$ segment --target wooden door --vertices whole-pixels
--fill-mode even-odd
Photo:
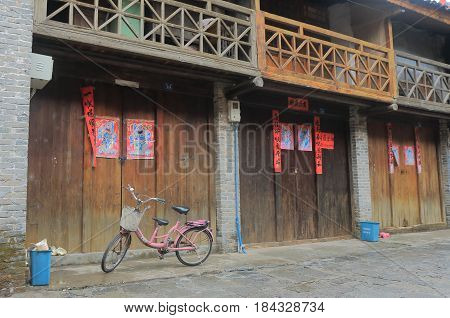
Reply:
[[[418,135],[419,145],[421,150],[422,164],[422,171],[418,176],[420,206],[420,217],[423,224],[435,224],[444,222],[442,207],[440,182],[439,173],[437,145],[437,127],[423,125],[422,127],[418,127],[416,131]]]
[[[406,227],[422,223],[420,221],[418,193],[418,182],[417,178],[416,165],[407,165],[405,158],[405,147],[411,146],[415,146],[414,130],[412,124],[397,122],[392,125],[393,145],[397,145],[399,148],[399,157],[400,161],[399,166],[395,167],[392,177],[392,196],[393,222],[393,227]]]
[[[383,121],[375,120],[368,120],[369,146],[369,163],[371,187],[372,211],[374,220],[380,222],[380,227],[383,228],[393,226],[392,219],[391,196],[391,177],[388,170],[387,130],[386,125]]]
[[[49,244],[61,246],[71,252],[80,252],[82,243],[83,173],[83,122],[81,118],[79,81],[67,79],[63,81],[51,81],[45,89],[36,93],[31,102],[30,111],[29,145],[28,154],[28,176],[26,242],[27,247],[47,237]],[[28,139],[28,135],[22,137]]]
[[[84,166],[83,189],[83,252],[100,251],[104,250],[108,242],[116,235],[120,220],[122,204],[122,169],[120,159],[97,158],[97,164],[95,168],[92,165],[92,151],[90,141],[87,133],[85,133],[84,142]],[[105,116],[116,117],[120,119],[120,123],[119,132],[122,125],[122,89],[103,84],[100,84],[95,86],[95,116]]]
[[[247,243],[273,242],[277,241],[277,236],[274,186],[273,177],[272,148],[269,146],[272,142],[272,127],[268,121],[271,117],[271,111],[267,109],[262,109],[256,112],[251,108],[244,108],[242,110],[242,122],[239,134],[240,156],[240,205],[243,241]]]
[[[348,136],[346,123],[341,120],[323,118],[321,121],[321,130],[324,132],[329,132],[334,134],[334,150],[323,150],[323,175],[317,175],[318,228],[318,237],[331,237],[351,234],[350,194],[349,181],[349,169],[347,153],[347,140]]]
[[[296,138],[294,138],[295,150],[282,150],[282,173],[274,174],[273,167],[271,109],[260,109],[243,106],[242,111],[242,120],[240,136],[240,161],[241,213],[243,238],[245,243],[289,241],[351,234],[351,221],[348,176],[347,143],[347,129],[343,121],[334,119],[322,119],[322,131],[335,134],[335,150],[324,150],[324,175],[316,175],[315,170],[314,152],[299,151]],[[280,116],[281,122],[295,125],[313,122],[313,116],[297,113],[285,113]]]
[[[278,219],[281,221],[283,226],[279,230],[283,235],[278,238],[284,241],[289,241],[313,238],[317,237],[317,222],[319,212],[317,208],[317,191],[314,161],[314,153],[310,152],[298,151],[298,144],[296,138],[294,138],[295,151],[282,150],[282,158],[283,172],[281,176],[281,209],[277,210],[277,213],[281,214]],[[304,116],[285,116],[284,120],[291,122],[302,123],[312,123],[312,118]]]
[[[122,88],[122,172],[122,186],[125,187],[129,184],[135,188],[137,192],[151,196],[156,196],[156,171],[155,160],[149,159],[136,159],[132,160],[126,159],[127,153],[126,147],[127,143],[127,120],[134,119],[151,120],[155,121],[155,106],[151,101],[155,96],[149,92],[140,92],[127,88]],[[140,227],[146,236],[152,233],[154,226],[154,222],[151,218],[155,216],[155,207],[156,203],[152,203],[143,218],[141,222]],[[135,201],[127,190],[122,189],[122,206],[135,206]],[[132,243],[131,248],[138,248],[142,246],[136,238]]]
[[[407,227],[422,224],[434,224],[443,223],[441,194],[438,165],[437,144],[437,125],[430,123],[422,124],[414,129],[415,123],[372,119],[368,121],[369,143],[369,152],[372,199],[372,207],[375,220],[381,222],[381,228],[390,227]],[[390,121],[392,125],[393,145],[399,148],[399,163],[394,165],[394,173],[389,175],[388,164],[387,137],[386,123]],[[415,157],[414,165],[406,165],[405,158],[405,146],[413,146],[416,153],[418,145],[421,150],[422,171],[418,173],[417,161]]]
[[[65,248],[70,252],[101,252],[118,232],[122,206],[136,204],[122,187],[131,184],[138,192],[167,199],[168,205],[151,208],[144,217],[141,227],[147,236],[154,228],[152,217],[156,215],[166,218],[173,224],[178,219],[183,222],[187,219],[209,219],[215,233],[214,153],[210,146],[212,142],[212,128],[209,124],[211,116],[211,100],[207,98],[132,89],[96,83],[94,94],[96,116],[106,116],[118,118],[120,123],[120,151],[122,158],[126,156],[126,119],[155,120],[156,149],[154,160],[126,160],[98,158],[96,167],[92,167],[92,151],[82,114],[80,92],[81,80],[63,79],[51,83],[33,98],[30,115],[30,132],[27,231],[27,244],[47,238],[50,244]],[[188,216],[181,216],[171,210],[171,205],[186,205],[192,209]],[[141,246],[135,239],[131,248],[137,248]]]

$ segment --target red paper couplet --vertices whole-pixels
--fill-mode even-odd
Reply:
[[[323,149],[327,149],[332,150],[334,149],[334,133],[329,133],[321,132],[320,127],[320,117],[316,116],[314,118],[314,125],[315,147],[315,156],[316,174],[323,175]]]
[[[394,155],[392,149],[392,145],[393,141],[392,136],[392,125],[391,123],[387,123],[386,126],[387,130],[388,142],[388,157],[389,173],[392,174],[394,173]]]
[[[297,111],[301,111],[305,112],[309,111],[309,102],[307,99],[299,98],[288,97],[288,109],[294,110]]]
[[[315,145],[315,162],[316,174],[321,175],[323,172],[323,168],[322,161],[323,157],[322,150],[321,141],[322,137],[320,133],[320,117],[316,116],[314,116],[314,125]]]
[[[279,111],[275,110],[272,111],[273,135],[273,149],[274,169],[275,173],[281,173],[282,169],[281,162],[281,125],[279,119]]]
[[[415,140],[416,152],[417,170],[417,171],[419,175],[422,171],[422,165],[421,150],[419,132],[419,127],[415,127]]]
[[[326,149],[333,150],[334,148],[334,134],[330,133],[319,132],[320,138],[320,145],[322,149]]]
[[[84,111],[84,114],[86,125],[88,132],[92,150],[93,158],[93,164],[92,162],[93,167],[96,167],[96,163],[95,142],[96,138],[95,137],[95,122],[94,115],[95,117],[94,108],[94,89],[91,85],[86,87],[82,87],[81,89],[82,103]]]

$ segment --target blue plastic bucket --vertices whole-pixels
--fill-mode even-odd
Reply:
[[[360,223],[360,230],[361,234],[360,235],[360,239],[364,241],[375,242],[379,241],[379,227],[380,223],[378,222],[367,221],[363,221],[361,222]]]
[[[46,251],[30,251],[30,274],[31,278],[30,280],[32,286],[38,286],[49,285],[50,281],[51,254],[51,250]]]

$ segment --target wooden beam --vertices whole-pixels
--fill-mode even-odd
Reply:
[[[411,3],[410,1],[406,0],[386,0],[390,3],[404,8],[413,11],[422,15],[439,21],[444,23],[448,25],[450,25],[450,14],[431,8]]]
[[[80,61],[87,63],[100,70],[96,64],[103,66],[107,65],[115,68],[110,68],[113,72],[119,68],[127,68],[131,70],[144,71],[152,74],[152,77],[157,76],[172,76],[180,78],[188,79],[212,81],[216,80],[219,75],[223,81],[231,83],[244,78],[243,76],[236,76],[231,74],[223,73],[219,71],[215,72],[209,71],[194,67],[190,68],[180,68],[178,64],[165,61],[163,69],[158,60],[145,58],[122,56],[120,52],[112,51],[106,51],[98,52],[91,50],[92,47],[77,46],[64,42],[64,45],[60,45],[52,40],[45,42],[40,38],[36,38],[33,50],[37,53],[50,55],[56,58],[70,59],[74,61]]]
[[[450,120],[450,114],[448,114],[432,112],[417,110],[416,110],[409,108],[400,107],[398,111],[398,113],[402,113],[407,114],[414,115],[422,117],[426,117],[440,119]]]
[[[393,104],[383,107],[373,107],[369,109],[359,111],[360,114],[368,116],[377,115],[398,111],[399,108],[397,104]]]
[[[262,89],[264,90],[286,94],[294,96],[302,96],[305,98],[313,98],[336,103],[355,106],[365,108],[373,106],[380,105],[392,104],[394,100],[393,99],[380,100],[382,99],[365,100],[356,96],[352,97],[353,96],[338,94],[332,91],[320,90],[313,87],[299,87],[295,85],[291,85],[284,83],[280,83],[268,80],[264,80],[264,86]]]
[[[264,86],[264,82],[262,78],[260,77],[256,77],[252,79],[253,80],[243,82],[239,84],[229,87],[225,89],[225,95],[227,99],[233,99],[241,95],[251,91],[257,88],[261,88]]]
[[[243,74],[249,76],[257,76],[259,73],[255,66],[250,62],[244,62],[196,51],[191,51],[173,46],[159,44],[150,42],[133,42],[129,40],[113,34],[100,34],[93,30],[86,30],[65,25],[54,24],[35,24],[33,30],[34,34],[47,38],[56,38],[63,42],[85,44],[106,49],[131,53],[145,57],[151,57],[156,59],[171,60],[178,63],[186,65],[193,65],[211,69],[221,70],[237,74]]]

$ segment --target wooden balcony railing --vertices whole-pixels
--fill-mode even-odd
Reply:
[[[220,0],[57,0],[35,0],[35,33],[47,36],[106,46],[113,48],[189,62],[196,64],[223,68],[232,67],[239,72],[252,69],[256,71],[256,45],[254,27],[254,10]]]
[[[272,79],[315,88],[380,100],[389,101],[393,99],[395,90],[395,71],[393,50],[318,27],[285,18],[264,12],[257,12],[258,40],[258,56],[259,66],[264,76]]]
[[[443,110],[450,112],[450,85],[450,65],[427,59],[401,52],[396,51],[397,75],[399,100],[405,103],[422,107],[438,110]]]

